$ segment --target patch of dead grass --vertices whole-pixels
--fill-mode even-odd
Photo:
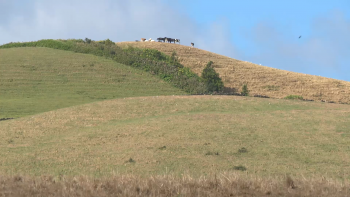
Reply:
[[[196,73],[200,75],[205,66],[209,61],[213,61],[215,69],[220,75],[224,83],[225,87],[235,88],[236,90],[241,91],[242,85],[247,83],[251,94],[266,95],[275,98],[283,98],[289,95],[300,95],[305,99],[330,102],[331,101],[338,103],[350,103],[350,82],[323,77],[298,73],[272,68],[234,59],[197,48],[192,48],[187,46],[176,44],[153,42],[121,42],[116,44],[122,47],[135,47],[156,49],[170,56],[174,50],[179,57],[179,61],[184,65],[190,68]],[[272,87],[279,87],[277,88],[270,88]]]

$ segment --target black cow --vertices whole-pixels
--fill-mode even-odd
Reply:
[[[178,42],[180,45],[180,39],[176,39],[175,38],[174,43]]]
[[[164,38],[160,38],[162,37],[158,38],[157,37],[158,42],[165,42],[166,37]]]
[[[173,42],[174,44],[176,39],[170,38],[169,39],[168,37],[168,42],[172,43]]]
[[[191,46],[194,47],[194,43],[191,43]]]

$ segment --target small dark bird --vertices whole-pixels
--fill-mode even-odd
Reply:
[[[301,37],[303,36],[299,36],[299,40]]]

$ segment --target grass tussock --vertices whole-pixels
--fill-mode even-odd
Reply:
[[[141,177],[132,175],[118,176],[97,179],[86,177],[57,177],[45,176],[37,177],[11,176],[0,176],[0,183],[1,185],[0,196],[24,196],[28,197],[33,196],[98,196],[102,197],[107,196],[172,196],[250,196],[303,196],[307,197],[316,196],[321,197],[325,196],[329,197],[336,196],[347,196],[349,192],[349,184],[321,178],[313,179],[297,179],[293,180],[289,177],[285,177],[264,179],[230,173],[232,174],[223,174],[206,177],[195,178],[185,175],[181,177],[176,177],[169,175],[159,176]],[[286,180],[290,183],[292,180],[294,188],[285,184]]]

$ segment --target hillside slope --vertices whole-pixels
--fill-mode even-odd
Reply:
[[[155,76],[143,71],[135,69],[130,67],[105,58],[96,56],[46,48],[36,48],[29,47],[25,48],[20,48],[0,49],[0,118],[15,118],[75,105],[108,99],[128,97],[163,95],[186,94],[186,93],[174,87]]]
[[[53,175],[71,175],[108,176],[115,173],[143,175],[171,173],[177,175],[183,174],[203,176],[209,173],[236,171],[235,166],[244,166],[248,174],[267,176],[275,175],[284,176],[287,172],[293,175],[314,176],[314,175],[346,179],[350,177],[350,148],[350,134],[349,129],[350,106],[346,105],[315,102],[292,101],[283,99],[263,99],[251,97],[228,96],[150,96],[108,100],[56,110],[28,117],[0,122],[0,174]]]
[[[187,46],[175,44],[152,42],[119,42],[118,45],[122,47],[126,47],[130,46],[135,47],[156,49],[169,55],[175,50],[179,58],[180,62],[184,65],[191,68],[195,72],[200,75],[208,61],[213,61],[215,69],[220,75],[223,80],[226,87],[235,88],[239,93],[243,84],[247,83],[251,94],[266,95],[275,98],[283,98],[289,95],[301,95],[305,99],[330,102],[343,103],[350,103],[350,82],[310,75],[286,71],[272,68],[234,59],[207,51],[196,48],[191,48]]]

